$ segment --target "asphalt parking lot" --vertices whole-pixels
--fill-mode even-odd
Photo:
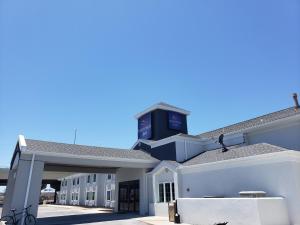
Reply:
[[[37,225],[87,225],[173,225],[173,223],[168,222],[168,219],[164,217],[141,217],[137,214],[121,214],[113,213],[112,210],[103,208],[88,208],[77,206],[48,205],[40,205],[38,212],[38,220]],[[0,206],[0,214],[2,210]]]
[[[43,205],[39,207],[38,218],[38,225],[71,225],[76,224],[103,225],[144,225],[146,224],[137,220],[139,216],[135,214],[118,214],[114,213],[110,210],[101,208],[88,208],[72,206]]]

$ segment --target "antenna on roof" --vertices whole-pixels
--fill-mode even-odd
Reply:
[[[75,128],[74,135],[74,140],[73,144],[77,143],[76,142],[77,134],[77,128]]]
[[[222,149],[223,147],[222,152],[227,152],[228,150],[224,143],[223,138],[224,140],[224,134],[221,134],[219,137],[219,142],[221,146],[222,144]]]

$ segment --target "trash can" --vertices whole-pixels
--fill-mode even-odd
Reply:
[[[169,220],[170,222],[174,222],[175,220],[175,211],[174,202],[170,203],[168,203],[168,210]]]

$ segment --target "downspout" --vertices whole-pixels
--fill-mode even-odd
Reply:
[[[32,175],[34,163],[35,158],[35,154],[32,155],[32,156],[29,175],[27,186],[25,198],[24,205],[24,210],[27,207],[28,199],[30,188]],[[21,225],[24,225],[25,216],[26,212],[24,211],[22,215],[21,221]]]

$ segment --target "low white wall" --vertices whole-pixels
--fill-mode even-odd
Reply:
[[[234,160],[234,162],[229,162],[206,164],[179,169],[179,197],[184,198],[200,198],[206,196],[238,197],[240,191],[265,191],[268,197],[284,197],[287,203],[291,224],[296,225],[300,225],[300,166],[299,159],[293,158],[278,157],[273,154],[268,158],[266,153],[266,158],[258,157],[240,160]]]
[[[151,216],[155,216],[168,217],[168,203],[150,203],[149,206],[149,215]]]
[[[209,225],[217,223],[226,222],[231,225],[289,225],[288,213],[285,201],[283,198],[213,198],[209,199],[205,198],[178,198],[178,212],[181,218],[181,222],[195,225],[199,224],[204,225]]]

